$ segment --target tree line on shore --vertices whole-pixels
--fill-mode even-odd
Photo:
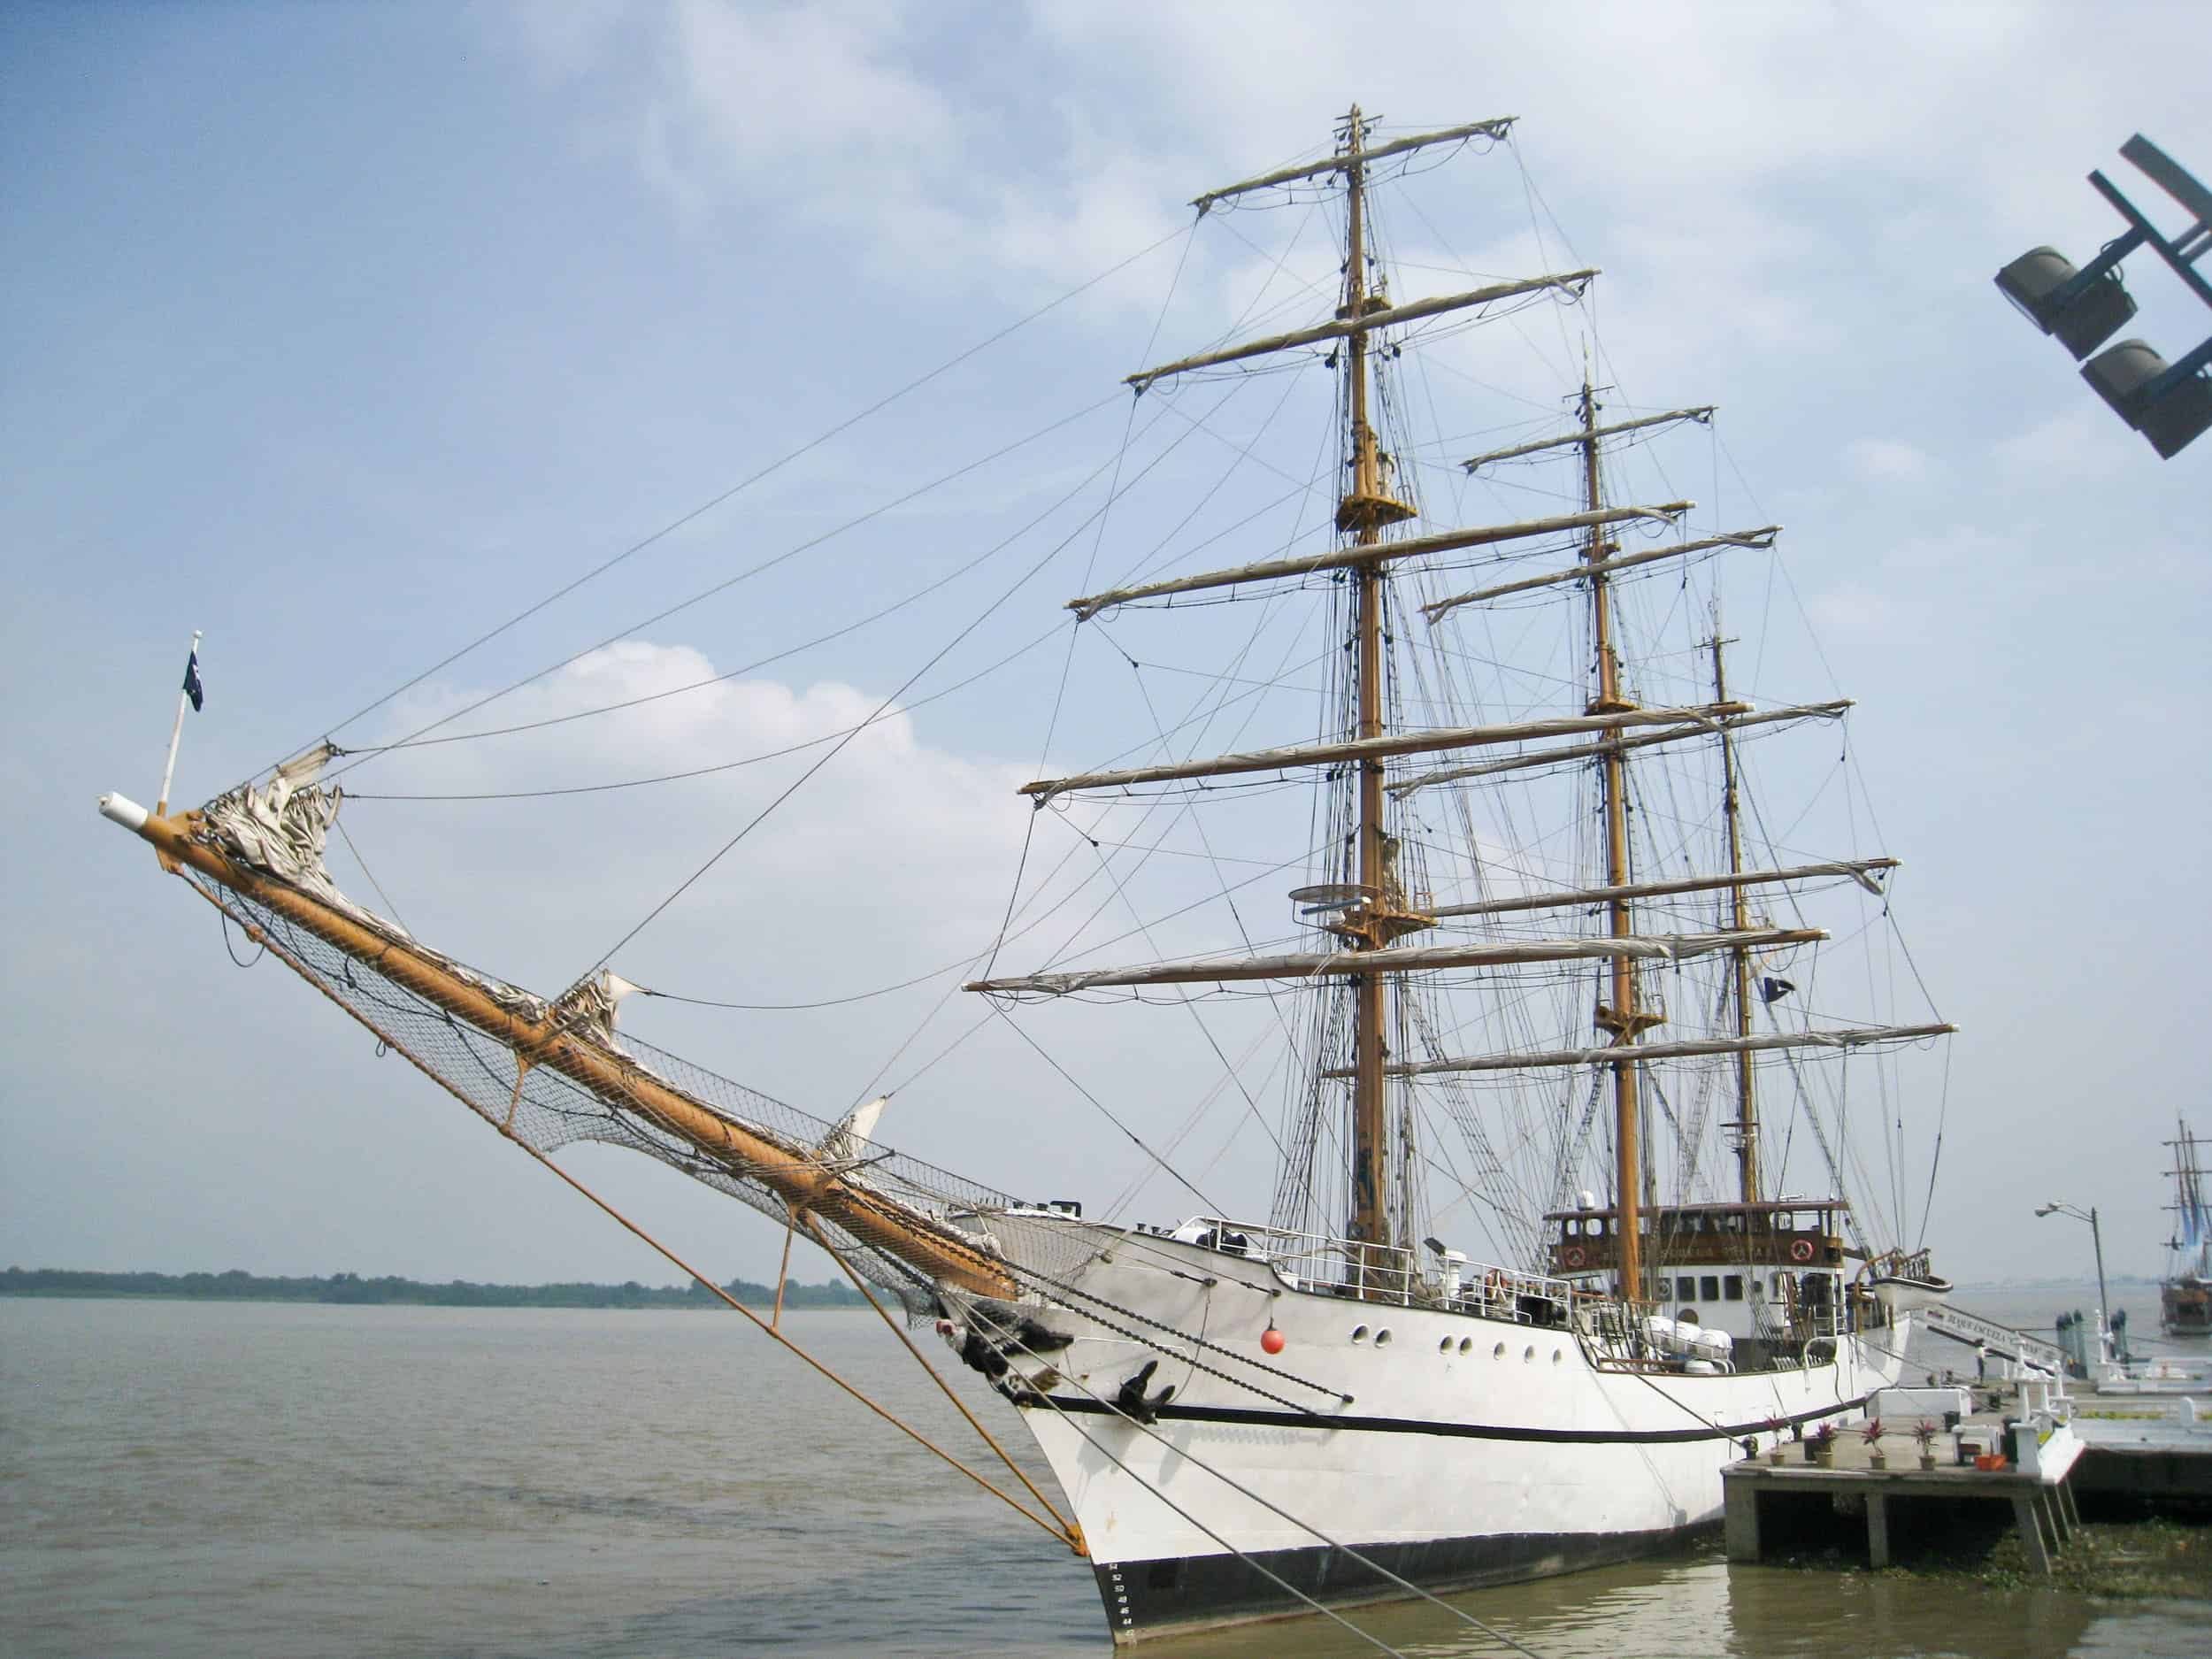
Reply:
[[[719,1308],[721,1300],[699,1283],[652,1287],[633,1280],[622,1284],[562,1283],[531,1286],[482,1284],[457,1279],[440,1285],[394,1276],[367,1278],[348,1271],[320,1277],[263,1277],[235,1270],[217,1273],[108,1272],[11,1266],[0,1271],[0,1295],[59,1297],[146,1297],[175,1299],[477,1307],[633,1308]],[[857,1291],[837,1280],[818,1285],[786,1280],[784,1303],[787,1308],[859,1308],[865,1304]],[[722,1287],[733,1298],[750,1306],[769,1307],[775,1302],[773,1286],[734,1279]]]

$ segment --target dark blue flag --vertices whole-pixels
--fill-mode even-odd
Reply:
[[[188,665],[182,685],[182,690],[188,698],[195,711],[200,711],[204,706],[204,689],[199,672],[196,648],[188,656]]]
[[[1759,984],[1759,993],[1763,1002],[1770,1004],[1793,993],[1796,988],[1792,981],[1775,977],[1763,977]]]

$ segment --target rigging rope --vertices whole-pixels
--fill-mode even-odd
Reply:
[[[446,714],[389,744],[349,752],[359,757],[328,774],[333,780],[382,755],[421,745],[427,733],[502,699],[518,690],[686,611],[887,511],[981,467],[1112,402],[1106,398],[895,498],[882,503],[848,521],[711,585],[650,616],[626,626],[588,646]],[[773,662],[849,632],[919,599],[934,588],[927,588],[886,610],[816,641],[763,660]],[[1002,542],[943,580],[949,582],[1001,550],[1008,543]],[[449,741],[502,735],[511,730],[534,729],[527,726],[458,735]],[[717,682],[724,676],[667,692],[668,696]],[[602,710],[585,710],[572,718],[581,718]],[[757,664],[735,672],[750,672]],[[649,696],[635,702],[655,701]]]
[[[900,387],[712,498],[630,546],[482,634],[329,728],[334,734],[555,603],[835,437],[1147,257],[1179,235],[1188,235],[1188,227],[1164,236]]]

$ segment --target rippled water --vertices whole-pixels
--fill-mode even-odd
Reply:
[[[710,1313],[470,1310],[0,1299],[0,1651],[11,1655],[1102,1655],[1111,1650],[1088,1569],[1050,1540],[949,1471],[734,1318]],[[2178,1604],[2093,1604],[2054,1592],[1996,1593],[1853,1575],[1729,1567],[1711,1553],[1471,1594],[1458,1603],[1545,1655],[2195,1655],[2206,1647],[2204,1610]],[[879,1323],[863,1313],[787,1315],[793,1335],[965,1455],[974,1440]],[[1305,1619],[1142,1647],[1164,1659],[1329,1659],[1373,1650],[1325,1620]],[[1354,1622],[1407,1654],[1445,1656],[1500,1650],[1438,1609],[1416,1605],[1356,1609]],[[964,1371],[957,1382],[995,1432],[1019,1427]]]

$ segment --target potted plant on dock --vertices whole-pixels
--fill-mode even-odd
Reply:
[[[1888,1465],[1886,1455],[1881,1445],[1883,1425],[1881,1418],[1876,1417],[1863,1424],[1860,1430],[1861,1439],[1869,1449],[1869,1466],[1875,1471],[1886,1471]]]
[[[1939,1431],[1938,1426],[1932,1420],[1922,1419],[1913,1427],[1912,1433],[1918,1445],[1920,1467],[1923,1471],[1932,1471],[1937,1466],[1932,1447]]]
[[[1837,1430],[1833,1422],[1823,1422],[1806,1441],[1808,1461],[1823,1468],[1832,1468]]]
[[[1786,1419],[1772,1417],[1766,1421],[1764,1427],[1773,1438],[1769,1448],[1768,1460],[1770,1465],[1778,1466],[1783,1463],[1785,1456],[1785,1442],[1781,1436],[1788,1425]]]

